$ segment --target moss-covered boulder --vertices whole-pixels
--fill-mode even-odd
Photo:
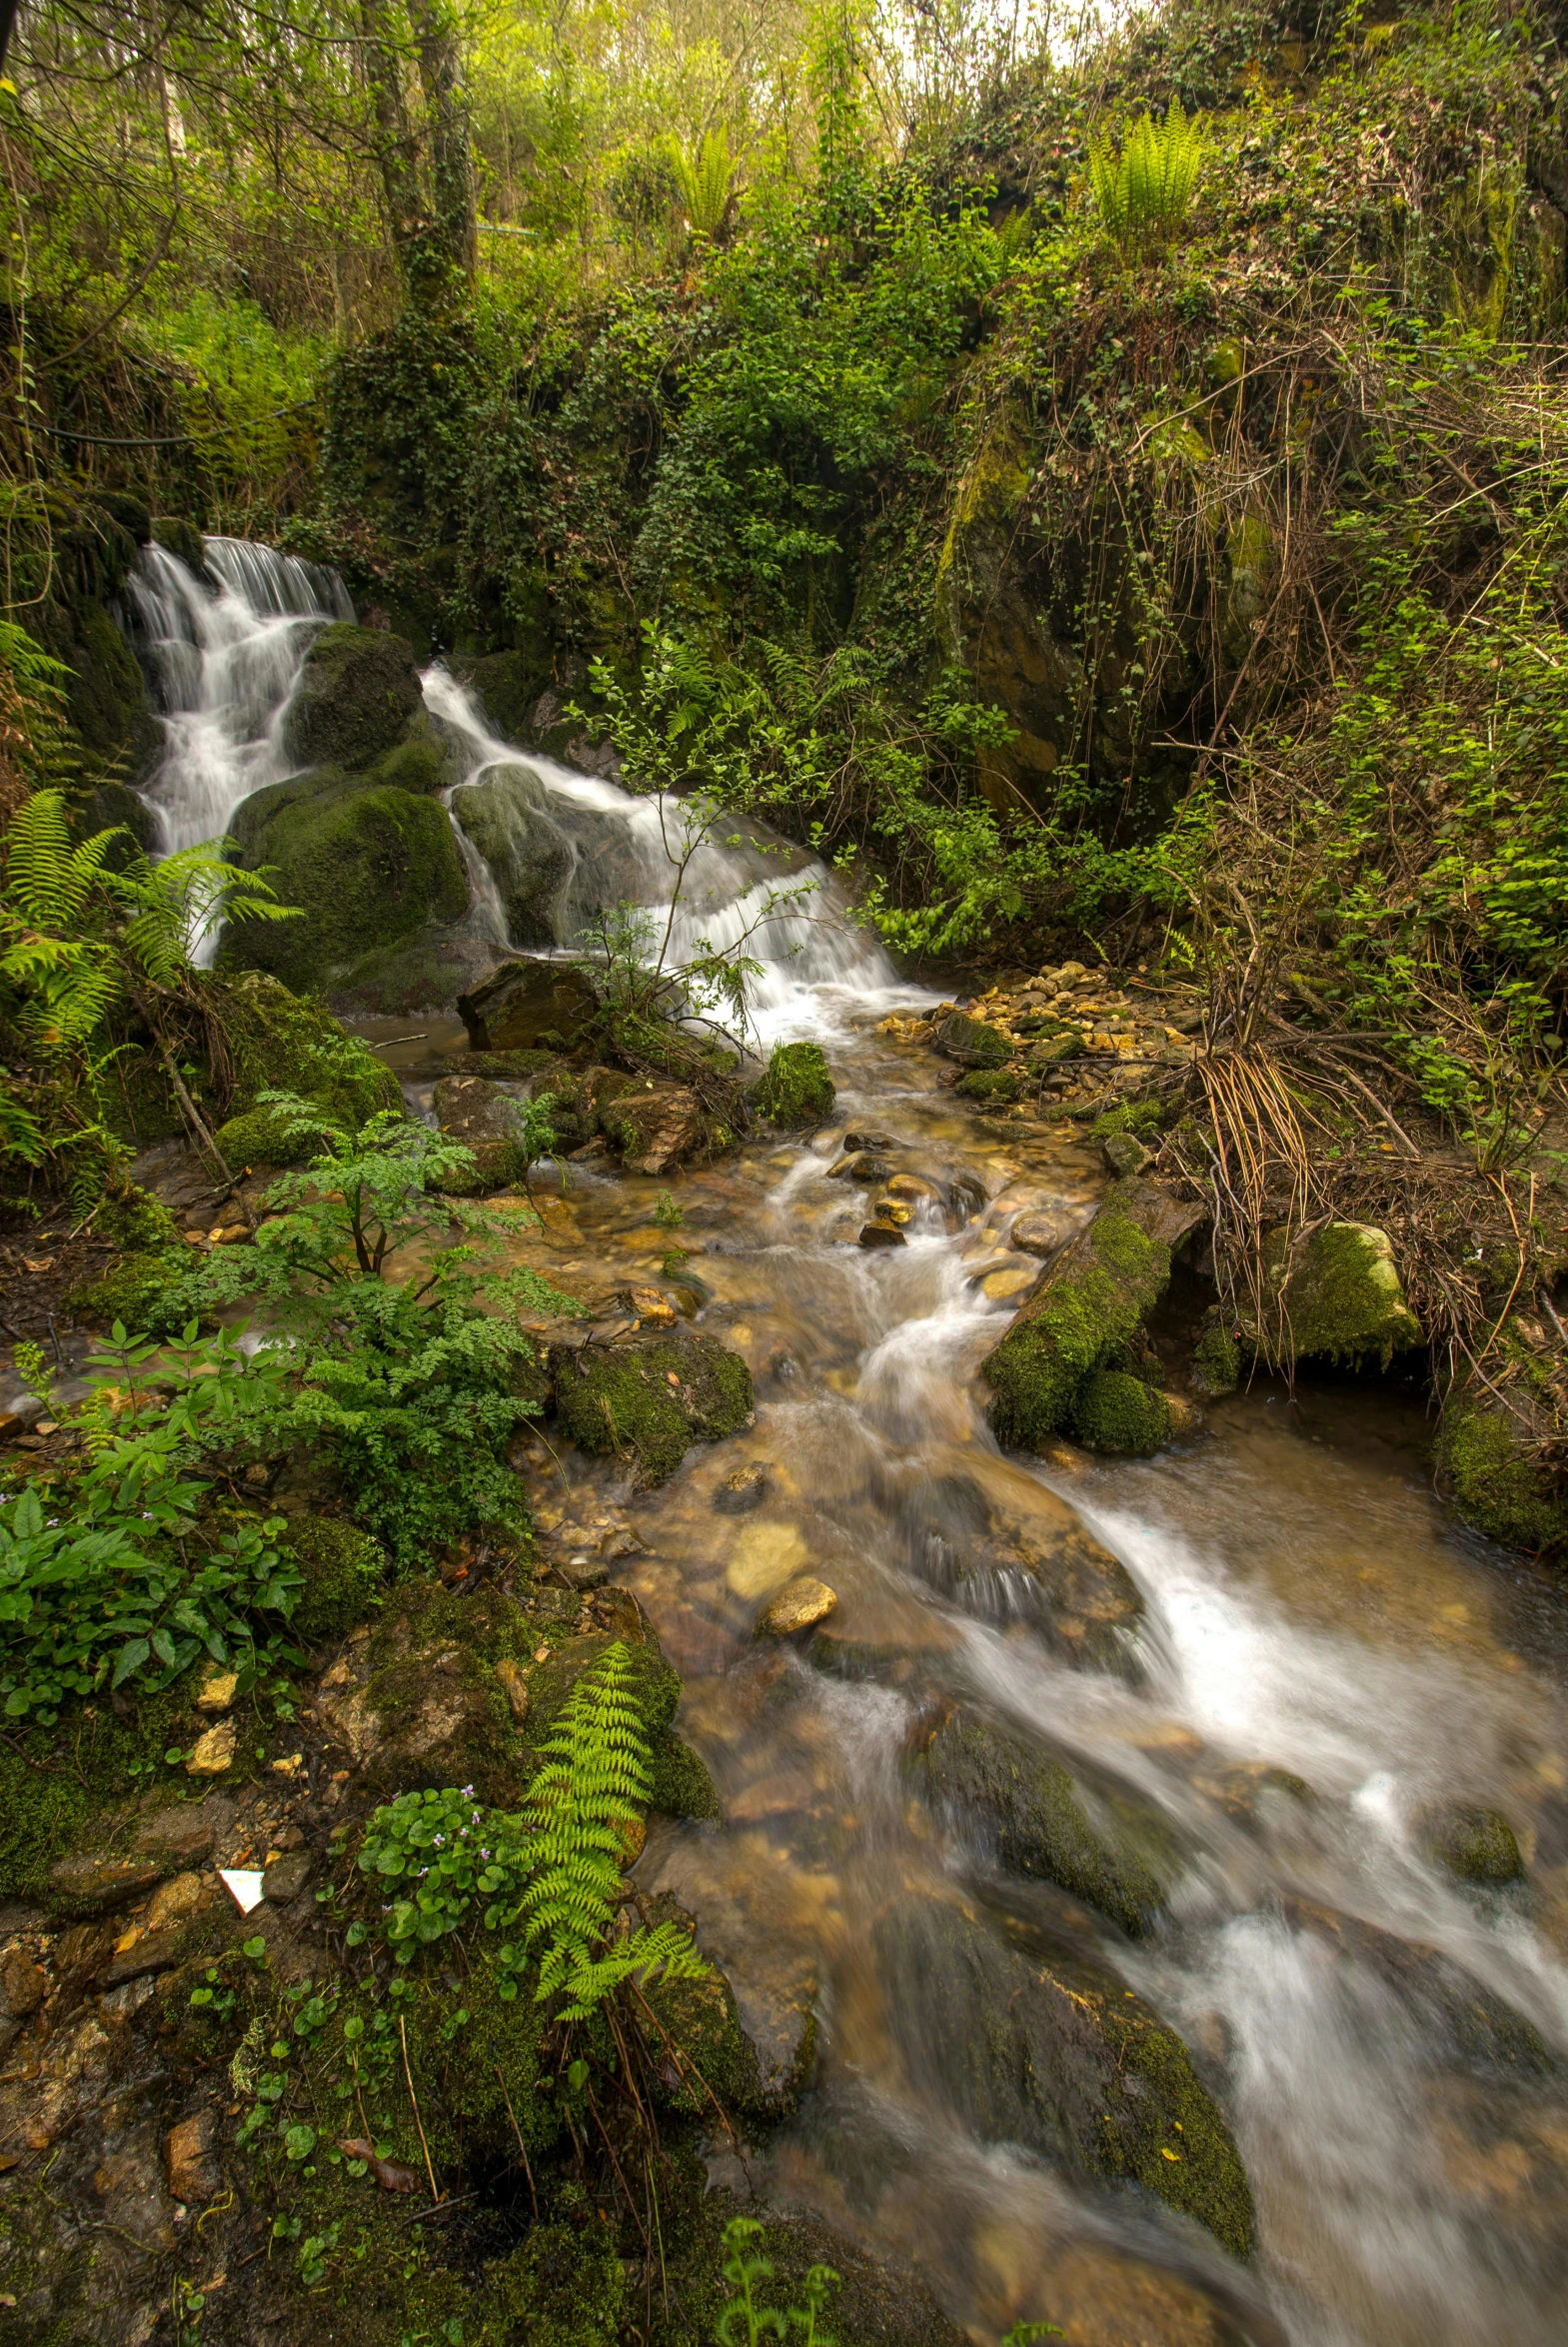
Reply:
[[[1456,1879],[1481,1888],[1499,1888],[1523,1879],[1525,1868],[1516,1834],[1506,1818],[1494,1808],[1449,1802],[1427,1808],[1418,1821],[1418,1837],[1425,1854]]]
[[[400,1111],[404,1104],[396,1077],[367,1050],[347,1051],[345,1033],[338,1021],[317,1002],[301,999],[270,972],[254,971],[224,977],[221,1015],[235,1070],[231,1115],[250,1110],[263,1090],[289,1091],[319,1103],[347,1126],[360,1125],[379,1111]]]
[[[387,1555],[370,1535],[341,1518],[306,1513],[291,1520],[281,1542],[304,1572],[305,1582],[290,1623],[291,1637],[307,1647],[343,1638],[377,1604],[387,1571]]]
[[[591,1452],[619,1454],[636,1461],[641,1481],[651,1485],[667,1479],[695,1441],[722,1439],[740,1430],[751,1418],[755,1399],[750,1369],[744,1359],[712,1338],[683,1328],[668,1331],[637,1331],[614,1342],[552,1346],[558,1423],[569,1439]]]
[[[1561,1346],[1552,1341],[1543,1318],[1514,1311],[1499,1330],[1483,1369],[1456,1380],[1445,1396],[1434,1449],[1461,1517],[1485,1535],[1504,1544],[1556,1558],[1568,1552],[1568,1477],[1561,1459]]]
[[[578,859],[571,837],[556,819],[548,789],[532,768],[521,762],[489,768],[482,779],[454,792],[451,812],[492,873],[500,896],[512,944],[525,947],[549,947],[568,940],[567,894]]]
[[[1261,1320],[1244,1330],[1252,1349],[1272,1365],[1288,1366],[1293,1360],[1320,1357],[1348,1363],[1373,1358],[1386,1366],[1393,1354],[1423,1342],[1422,1327],[1408,1305],[1387,1233],[1374,1226],[1337,1220],[1292,1245],[1282,1229],[1269,1233],[1264,1241],[1263,1266],[1267,1303]]]
[[[320,1153],[322,1145],[318,1137],[291,1131],[286,1120],[276,1111],[258,1106],[228,1120],[216,1130],[214,1137],[227,1165],[237,1174],[260,1168],[285,1168],[304,1165]]]
[[[521,955],[495,969],[459,998],[457,1007],[467,1030],[471,1048],[485,1053],[546,1047],[565,1051],[599,1018],[601,1006],[595,985],[587,973],[571,965]]]
[[[832,1114],[836,1094],[821,1047],[807,1041],[775,1046],[765,1074],[749,1095],[753,1106],[774,1124],[788,1131],[826,1122]]]
[[[889,2035],[915,2091],[948,2108],[984,2142],[1021,2145],[1080,2178],[1138,2187],[1203,2225],[1237,2258],[1249,2256],[1256,2231],[1251,2191],[1229,2127],[1195,2073],[1182,2039],[1114,1975],[1005,1941],[960,1899],[903,1895],[877,1919],[872,1932]]]
[[[284,722],[287,753],[301,768],[330,766],[352,771],[363,768],[400,743],[423,704],[413,647],[400,636],[342,621],[325,627],[310,648]]]
[[[266,969],[295,989],[317,987],[354,968],[372,951],[404,941],[428,922],[455,922],[469,907],[468,887],[446,812],[436,801],[397,788],[368,786],[354,776],[326,769],[265,788],[244,803],[233,820],[240,861],[247,870],[269,868],[279,900],[302,910],[303,920],[233,925],[224,932],[219,957],[223,969]]]
[[[1142,1178],[1115,1182],[1089,1225],[1057,1255],[1026,1298],[1008,1332],[981,1366],[995,1393],[989,1417],[1000,1442],[1033,1448],[1070,1424],[1078,1392],[1089,1376],[1125,1349],[1168,1284],[1172,1248],[1201,1220],[1201,1208]]]
[[[1146,1934],[1163,1908],[1178,1865],[1158,1813],[1119,1786],[1095,1786],[1033,1742],[994,1725],[972,1712],[957,1710],[941,1719],[910,1763],[916,1785],[959,1827],[974,1819],[991,1835],[1000,1864],[1009,1872],[1049,1881],[1096,1908],[1133,1936]]]
[[[1092,1373],[1079,1389],[1073,1403],[1072,1430],[1077,1440],[1089,1449],[1112,1455],[1151,1456],[1169,1439],[1172,1427],[1171,1407],[1163,1393],[1123,1370],[1105,1369]]]

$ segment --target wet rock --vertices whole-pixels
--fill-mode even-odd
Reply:
[[[857,1244],[870,1249],[903,1246],[908,1243],[901,1229],[890,1223],[877,1220],[863,1225],[859,1231]]]
[[[713,1496],[713,1505],[721,1512],[735,1514],[749,1513],[763,1503],[771,1487],[771,1479],[767,1467],[758,1461],[735,1470],[720,1483]]]
[[[170,2192],[178,2202],[195,2206],[206,2205],[224,2188],[224,2178],[218,2155],[218,2123],[216,2114],[207,2109],[186,2118],[170,2129],[164,2140],[164,2154]]]
[[[786,1636],[812,1627],[829,1616],[837,1606],[837,1594],[831,1587],[812,1576],[802,1575],[790,1580],[766,1608],[757,1625],[757,1635]]]
[[[203,1733],[197,1740],[185,1764],[188,1774],[214,1776],[225,1773],[233,1763],[237,1737],[236,1725],[231,1719],[223,1719]]]
[[[32,2014],[43,2001],[47,1988],[47,1974],[23,1946],[16,1945],[7,1949],[0,1959],[0,2015],[9,2020],[22,2020]]]
[[[822,1048],[806,1041],[775,1046],[766,1073],[750,1094],[751,1103],[774,1124],[787,1131],[820,1124],[832,1116],[835,1093]]]
[[[810,2070],[816,2035],[809,1981],[782,1985],[749,1979],[744,1986],[747,2009],[744,2022],[737,1981],[716,1958],[694,1916],[668,1892],[639,1903],[649,1923],[676,1920],[694,1932],[699,1950],[713,1968],[705,1979],[660,1982],[646,1992],[666,2036],[661,2073],[665,2093],[673,2108],[699,2114],[713,2111],[712,2095],[730,2108],[774,2122],[786,2117],[796,2105]]]
[[[1054,1216],[1039,1212],[1025,1212],[1017,1216],[1009,1230],[1007,1240],[1009,1246],[1031,1256],[1045,1258],[1055,1253],[1068,1235],[1061,1222]]]
[[[705,1146],[709,1135],[701,1106],[692,1090],[663,1079],[656,1079],[623,1093],[601,1117],[607,1138],[629,1172],[660,1176],[699,1153]]]
[[[1129,1642],[1144,1610],[1137,1587],[1118,1558],[1091,1535],[1068,1503],[1040,1487],[1030,1487],[1026,1506],[990,1497],[974,1478],[955,1474],[932,1480],[914,1527],[914,1565],[970,1609],[1002,1622],[1022,1614],[1063,1658],[1078,1665],[1132,1676],[1137,1668]]]
[[[322,630],[310,648],[284,722],[288,757],[300,768],[326,765],[360,769],[399,743],[423,705],[414,647],[399,636],[349,623],[336,623]]]
[[[1020,2144],[1081,2177],[1136,2184],[1205,2226],[1238,2258],[1250,2254],[1255,2216],[1246,2175],[1226,2122],[1195,2074],[1181,2039],[1113,1975],[1009,1945],[958,1900],[909,1894],[878,1916],[871,1935],[886,1992],[886,2026],[915,2089],[951,2110],[985,2142]]]
[[[1447,1802],[1427,1808],[1418,1821],[1418,1837],[1425,1854],[1455,1878],[1479,1887],[1498,1888],[1523,1879],[1526,1871],[1516,1835],[1505,1817],[1497,1809]]]
[[[525,956],[503,964],[457,1000],[473,1050],[487,1052],[523,1050],[547,1043],[558,1049],[570,1046],[599,1015],[598,995],[589,976],[570,965]]]
[[[1141,1174],[1153,1163],[1152,1154],[1132,1133],[1122,1132],[1109,1135],[1102,1143],[1102,1154],[1109,1170],[1119,1177],[1130,1177]]]
[[[1560,2073],[1562,2066],[1535,2025],[1445,1952],[1426,1943],[1404,1939],[1357,1916],[1288,1894],[1282,1901],[1283,1917],[1293,1930],[1306,1933],[1333,1949],[1348,1971],[1363,1968],[1376,1974],[1400,1997],[1415,2025],[1414,2042],[1435,2071],[1455,2063],[1486,2077],[1538,2078]]]
[[[133,1982],[149,1980],[153,1975],[170,1970],[180,1961],[186,1947],[183,1925],[176,1924],[164,1929],[141,1933],[127,1946],[118,1948],[105,1966],[100,1967],[95,1976],[100,1987],[111,1993]]]
[[[1243,1324],[1243,1337],[1261,1358],[1280,1365],[1311,1356],[1350,1362],[1373,1357],[1386,1364],[1394,1353],[1424,1342],[1423,1329],[1407,1303],[1388,1235],[1378,1227],[1342,1220],[1315,1230],[1303,1241],[1289,1247],[1282,1229],[1266,1235],[1263,1250],[1265,1292],[1272,1300],[1260,1323]]]
[[[853,1129],[844,1133],[841,1146],[844,1155],[853,1155],[866,1152],[881,1154],[897,1150],[900,1145],[894,1138],[883,1133],[859,1129]]]
[[[1172,1248],[1201,1221],[1204,1209],[1148,1181],[1136,1179],[1114,1183],[1088,1227],[1067,1244],[1044,1271],[1005,1335],[981,1366],[994,1391],[990,1421],[1001,1443],[1034,1448],[1069,1424],[1073,1405],[1084,1381],[1133,1338],[1169,1280]]]
[[[958,1825],[976,1816],[992,1836],[1001,1865],[1010,1872],[1052,1882],[1108,1916],[1134,1937],[1146,1934],[1163,1908],[1179,1865],[1158,1812],[1126,1789],[1106,1784],[1098,1788],[1033,1743],[962,1709],[940,1720],[910,1765],[926,1796]]]
[[[452,793],[451,814],[490,868],[505,910],[508,938],[521,946],[547,948],[568,938],[567,897],[578,859],[572,840],[556,818],[550,794],[541,777],[522,760],[487,768],[482,780]]]
[[[474,1152],[473,1168],[446,1177],[446,1187],[460,1194],[503,1188],[520,1179],[524,1171],[523,1154],[518,1142],[518,1110],[496,1083],[477,1077],[451,1076],[441,1079],[434,1088],[433,1111],[441,1134]]]
[[[491,1805],[515,1807],[532,1772],[511,1706],[494,1668],[504,1652],[517,1659],[535,1650],[540,1632],[520,1605],[492,1586],[462,1598],[437,1585],[421,1584],[401,1592],[371,1636],[352,1640],[318,1681],[311,1708],[328,1740],[345,1751],[369,1789],[381,1795],[474,1782],[479,1799]]]
[[[52,1912],[85,1916],[108,1912],[144,1895],[160,1881],[166,1869],[152,1857],[112,1857],[97,1853],[70,1856],[57,1862],[48,1875],[45,1893]]]
[[[1109,1455],[1150,1456],[1163,1446],[1173,1431],[1172,1411],[1165,1395],[1124,1370],[1099,1370],[1085,1379],[1074,1398],[1071,1423],[1075,1438],[1088,1449]]]
[[[142,1921],[148,1932],[156,1932],[186,1923],[209,1901],[210,1884],[207,1878],[193,1870],[184,1872],[160,1884],[149,1901]]]
[[[496,1664],[496,1676],[507,1697],[514,1719],[521,1725],[527,1721],[530,1705],[530,1690],[526,1673],[516,1659],[506,1655]]]
[[[613,1343],[551,1348],[558,1420],[563,1433],[586,1450],[636,1458],[641,1481],[652,1485],[668,1478],[694,1441],[721,1439],[740,1430],[751,1418],[755,1401],[750,1370],[744,1359],[714,1339],[683,1327],[667,1331],[636,1330]]]
[[[1022,1088],[1022,1079],[1012,1068],[1004,1067],[995,1069],[977,1068],[961,1078],[954,1089],[957,1097],[999,1106],[1011,1104],[1018,1099]]]
[[[970,1069],[998,1068],[1012,1058],[1013,1042],[1008,1035],[960,1012],[954,1011],[940,1024],[935,1037],[936,1048],[945,1056]]]

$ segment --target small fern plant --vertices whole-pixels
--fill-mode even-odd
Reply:
[[[1089,178],[1093,197],[1106,229],[1125,255],[1147,252],[1169,242],[1185,225],[1208,147],[1202,117],[1187,118],[1178,99],[1173,99],[1162,123],[1145,114],[1125,131],[1118,152],[1107,139],[1092,139],[1089,148]]]
[[[707,242],[715,237],[723,225],[731,205],[736,165],[726,128],[707,134],[690,153],[673,136],[666,141],[666,158],[675,187],[678,204],[694,239]]]
[[[539,1962],[538,2002],[560,1994],[559,2020],[584,2020],[633,1975],[696,1979],[710,1972],[687,1933],[671,1921],[613,1938],[628,1827],[649,1800],[651,1754],[632,1680],[633,1655],[619,1639],[578,1683],[543,1751],[544,1763],[530,1790],[523,1814],[535,1837],[528,1847],[529,1879],[512,1921],[522,1935],[499,1950],[503,1994],[516,1994],[519,1974],[536,1954]]]

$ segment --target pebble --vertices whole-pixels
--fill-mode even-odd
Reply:
[[[838,1601],[836,1591],[812,1575],[800,1575],[788,1582],[764,1611],[757,1625],[757,1635],[785,1636],[811,1627],[834,1612]]]
[[[185,1764],[187,1773],[195,1775],[218,1775],[224,1773],[233,1763],[236,1743],[236,1726],[232,1720],[225,1719],[205,1731],[198,1740]]]

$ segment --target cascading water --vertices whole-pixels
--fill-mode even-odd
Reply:
[[[162,701],[163,748],[158,764],[141,789],[160,821],[164,854],[225,835],[236,808],[252,791],[290,772],[281,742],[281,721],[311,642],[324,623],[353,617],[352,605],[336,573],[248,542],[215,536],[206,541],[207,586],[182,562],[155,545],[146,548],[127,585],[133,634],[154,672]]]
[[[1002,1458],[973,1375],[1037,1264],[1008,1243],[1020,1212],[1077,1224],[1104,1176],[1062,1127],[1016,1137],[957,1117],[926,1054],[872,1030],[909,992],[842,913],[821,867],[763,845],[701,847],[671,927],[672,957],[745,939],[759,961],[764,1032],[821,1037],[850,1123],[882,1131],[914,1199],[902,1246],[860,1250],[854,1188],[829,1174],[839,1133],[762,1147],[677,1178],[685,1250],[704,1281],[703,1326],[749,1358],[759,1391],[756,1427],[633,1500],[618,1465],[573,1460],[570,1502],[542,1446],[536,1504],[543,1532],[611,1496],[636,1505],[642,1552],[618,1561],[688,1682],[684,1730],[705,1752],[728,1810],[722,1828],[656,1823],[634,1881],[697,1911],[765,2054],[788,2037],[778,2017],[808,2001],[820,2022],[812,2090],[752,2180],[914,2262],[972,2336],[1053,2321],[1084,2347],[1554,2347],[1568,2334],[1568,1644],[1557,1599],[1443,1520],[1392,1402],[1259,1387],[1213,1409],[1207,1436],[1135,1465]],[[1144,2191],[1103,2189],[1016,2121],[1030,2078],[996,2053],[1046,1983],[1086,1974],[1173,2023],[1232,2122],[1257,2204],[1259,2249],[1245,2268]],[[537,949],[569,943],[597,903],[640,903],[663,928],[681,847],[679,803],[639,797],[498,740],[465,690],[436,668],[424,690],[463,776],[448,793],[475,890],[475,934]],[[279,720],[313,624],[345,610],[331,581],[216,543],[217,597],[161,556],[133,590],[168,683],[168,751],[154,786],[173,844],[222,831],[242,795],[280,771]],[[1169,1894],[1153,1927],[1133,1939],[1080,1900],[1005,1869],[984,1818],[920,1797],[910,1763],[952,1705],[1076,1776],[1095,1814],[1136,1814]],[[585,1168],[520,1252],[577,1292],[658,1276],[647,1190]],[[1143,1615],[1117,1645],[1040,1593],[1011,1557],[1061,1538],[1063,1522],[1087,1529],[1131,1576]],[[1428,1803],[1457,1797],[1506,1809],[1530,1859],[1530,1887],[1468,1892],[1431,1860],[1419,1824]],[[753,1636],[762,1599],[803,1568],[838,1591],[833,1670]],[[763,1470],[758,1512],[732,1514],[723,1486],[741,1463]],[[1156,2153],[1176,2165],[1199,2158],[1191,2110]],[[812,894],[764,920],[770,887]]]

